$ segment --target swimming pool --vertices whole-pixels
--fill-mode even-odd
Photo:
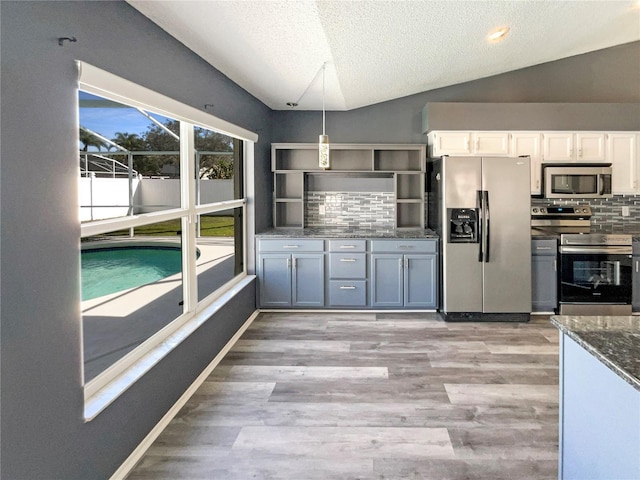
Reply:
[[[179,246],[143,245],[128,245],[123,246],[96,248],[86,248],[81,251],[81,259],[82,301],[84,301],[155,282],[180,272],[182,268],[181,251]]]

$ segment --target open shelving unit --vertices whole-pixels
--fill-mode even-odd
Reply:
[[[324,170],[318,166],[318,144],[280,143],[272,145],[272,171],[274,176],[273,209],[275,228],[304,228],[305,193],[307,175],[341,176],[357,174],[358,178],[378,178],[382,175],[392,176],[394,180],[396,219],[396,229],[425,229],[425,213],[424,209],[425,191],[426,145],[418,144],[331,144],[331,168]]]

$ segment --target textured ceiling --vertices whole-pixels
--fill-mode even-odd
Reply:
[[[327,62],[325,78],[327,110],[347,110],[634,41],[640,40],[640,0],[571,1],[549,0],[474,1],[436,0],[361,1],[263,0],[154,1],[128,0],[131,5],[235,82],[273,109],[288,109],[285,103],[299,101],[298,110],[317,110],[322,108],[322,64]],[[491,29],[507,25],[511,30],[506,39],[498,43],[487,43],[486,36]]]

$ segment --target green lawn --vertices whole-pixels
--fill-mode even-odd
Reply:
[[[231,216],[200,216],[200,232],[201,236],[230,237],[234,237],[234,218]],[[181,227],[180,219],[156,223],[135,228],[134,233],[135,236],[176,236]],[[120,230],[111,232],[106,236],[128,236],[129,230]]]

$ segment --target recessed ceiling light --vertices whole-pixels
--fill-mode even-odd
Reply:
[[[487,40],[490,42],[496,42],[500,41],[504,39],[508,33],[510,29],[509,27],[500,27],[490,31],[488,35],[487,36]]]

